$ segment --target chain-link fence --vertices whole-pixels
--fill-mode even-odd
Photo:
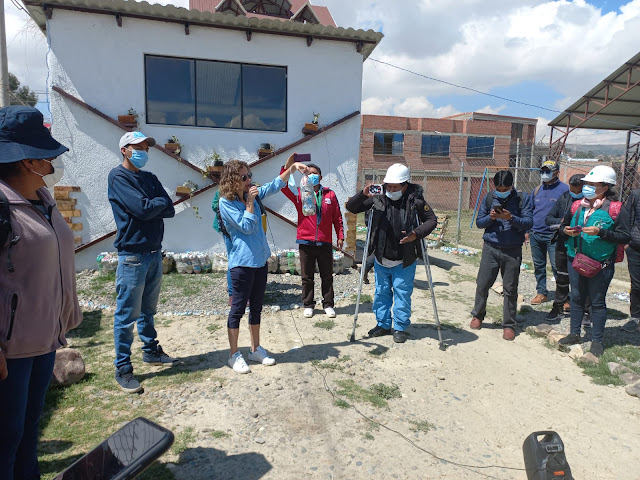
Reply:
[[[423,187],[427,201],[445,225],[442,239],[444,244],[469,249],[478,250],[482,249],[482,237],[484,230],[476,227],[475,220],[483,198],[493,187],[493,177],[497,171],[506,168],[496,166],[493,159],[468,159],[455,165],[460,168],[448,170],[423,170],[411,169],[411,182]],[[539,167],[546,157],[533,155],[527,158],[526,166],[513,166],[509,169],[514,175],[514,186],[521,195],[530,195],[541,183]],[[565,183],[575,174],[585,175],[596,165],[611,165],[620,176],[621,164],[590,161],[571,160],[560,163],[559,179]],[[363,186],[372,183],[382,183],[387,169],[364,168],[360,170],[359,185]],[[616,266],[616,279],[629,280],[626,261]],[[529,249],[524,252],[523,262],[530,269],[534,268]]]

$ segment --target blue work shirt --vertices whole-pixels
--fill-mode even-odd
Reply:
[[[488,194],[492,196],[491,208],[501,206],[509,211],[512,215],[511,220],[504,220],[500,219],[492,220],[490,216],[490,209],[487,208],[487,201],[485,196],[482,201],[476,222],[477,227],[485,229],[483,236],[483,240],[494,247],[499,248],[512,248],[521,247],[525,240],[524,236],[526,231],[531,227],[533,221],[531,207],[529,200],[529,196],[520,196],[516,190],[512,189],[511,194],[504,200],[498,199],[493,191]]]
[[[540,234],[551,235],[552,231],[546,223],[546,218],[552,208],[562,195],[569,190],[568,186],[558,180],[551,184],[542,184],[539,189],[536,196],[535,190],[531,193],[530,198],[531,204],[533,208],[533,226],[530,231]]]
[[[231,238],[232,247],[229,253],[228,264],[229,269],[239,266],[257,268],[264,267],[271,253],[262,224],[260,213],[260,208],[256,200],[254,200],[254,211],[259,213],[250,213],[246,211],[246,204],[237,198],[232,201],[221,196],[219,205],[220,215]],[[279,176],[270,182],[258,187],[260,200],[281,190],[286,185]]]

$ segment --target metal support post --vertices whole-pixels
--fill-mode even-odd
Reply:
[[[463,195],[464,173],[464,162],[460,162],[459,192],[458,204],[457,219],[456,246],[457,248],[459,244],[461,239],[461,219],[462,207]]]

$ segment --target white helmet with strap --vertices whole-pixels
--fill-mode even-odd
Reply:
[[[409,168],[405,165],[397,163],[390,166],[387,171],[383,183],[395,184],[399,184],[410,181],[410,172]]]
[[[612,185],[616,185],[616,172],[612,167],[604,165],[598,165],[591,170],[586,176],[582,178],[582,181],[588,182],[601,183],[606,183]]]

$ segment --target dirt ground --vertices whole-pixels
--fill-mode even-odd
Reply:
[[[155,420],[177,432],[192,429],[194,438],[180,458],[165,457],[162,461],[179,462],[170,466],[177,479],[345,479],[361,478],[384,479],[526,479],[522,449],[523,440],[534,431],[556,430],[564,442],[568,461],[576,479],[640,479],[640,400],[625,394],[623,387],[596,386],[566,354],[547,348],[541,340],[520,331],[514,343],[503,341],[501,327],[487,320],[481,331],[470,331],[468,325],[475,287],[476,267],[437,251],[433,268],[436,296],[447,349],[439,350],[424,266],[418,265],[409,340],[404,344],[394,344],[390,336],[367,340],[366,332],[375,325],[370,303],[362,305],[354,344],[349,342],[355,301],[343,298],[336,306],[335,328],[328,330],[313,326],[326,318],[320,310],[313,319],[303,319],[301,310],[285,310],[263,316],[262,343],[279,362],[271,367],[253,364],[251,374],[238,375],[226,366],[228,351],[225,317],[177,317],[158,329],[160,342],[171,346],[189,370],[210,369],[200,382],[160,391],[148,391],[144,394],[158,400],[165,413]],[[401,397],[388,399],[388,407],[380,407],[343,395],[353,384],[366,388],[378,383],[398,387]],[[250,342],[245,317],[240,332],[240,347],[245,356]],[[373,297],[373,285],[365,285],[363,293]],[[491,304],[498,307],[502,300],[492,293]],[[172,375],[171,370],[158,370],[159,375]]]

